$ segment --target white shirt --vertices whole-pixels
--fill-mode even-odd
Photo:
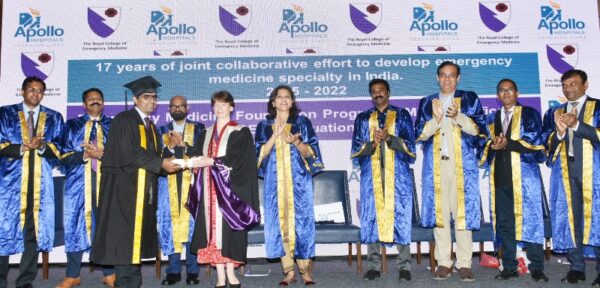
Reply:
[[[149,117],[149,115],[147,115],[143,112],[137,107],[135,107],[136,110],[144,122],[146,120],[143,120],[147,117]],[[145,122],[144,123],[145,125]]]
[[[184,129],[185,127],[186,121],[185,121],[180,125],[173,121],[172,123],[173,127],[173,131],[176,132],[183,134],[184,133]]]

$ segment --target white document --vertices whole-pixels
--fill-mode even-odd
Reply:
[[[320,205],[315,205],[314,209],[315,221],[318,222],[324,222],[343,223],[345,222],[344,213],[342,202],[334,202]]]

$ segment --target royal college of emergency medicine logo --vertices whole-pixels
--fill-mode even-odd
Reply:
[[[151,22],[146,33],[147,36],[154,36],[158,37],[158,40],[194,40],[197,29],[195,26],[184,23],[178,23],[173,21],[174,15],[173,11],[170,7],[161,6],[161,10],[151,11]]]
[[[573,18],[568,18],[561,5],[557,2],[549,1],[549,5],[540,6],[540,14],[541,18],[537,28],[539,30],[544,30],[548,31],[550,35],[560,34],[561,35],[578,35],[585,34],[586,23],[584,21]]]
[[[252,11],[248,5],[219,5],[219,19],[222,27],[230,34],[234,36],[238,36],[245,32],[249,28],[252,18]]]
[[[550,64],[554,70],[561,74],[563,74],[569,70],[574,69],[578,62],[578,46],[574,44],[546,44],[547,57]]]
[[[418,32],[422,36],[455,36],[459,27],[458,23],[447,19],[440,19],[436,17],[433,5],[422,3],[422,7],[412,7],[413,20],[409,30],[412,32]]]
[[[312,38],[310,37],[319,38],[326,38],[326,33],[329,27],[325,24],[314,21],[309,22],[305,20],[304,8],[298,5],[292,4],[292,9],[283,9],[282,13],[283,22],[280,26],[279,33],[284,33],[289,34],[290,38]]]
[[[52,52],[21,52],[21,69],[24,75],[27,77],[35,76],[45,81],[51,73],[53,69],[54,60],[54,56]]]
[[[106,38],[113,34],[119,26],[121,13],[120,12],[120,7],[88,7],[87,12],[87,19],[88,25],[93,32],[97,35],[103,38]]]
[[[19,14],[19,24],[14,35],[15,38],[22,38],[26,40],[26,42],[63,42],[62,38],[65,32],[64,29],[53,25],[42,25],[42,18],[40,10],[29,8],[29,12],[24,12]]]
[[[509,1],[495,1],[493,2],[479,2],[479,14],[482,21],[487,28],[495,32],[499,32],[505,28],[506,28],[510,21],[511,17],[511,7]]]
[[[374,31],[378,26],[381,21],[382,17],[382,4],[367,4],[353,3],[349,4],[349,8],[350,18],[354,26],[360,31],[365,34],[368,34]]]

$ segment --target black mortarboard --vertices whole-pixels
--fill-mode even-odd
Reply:
[[[156,93],[157,88],[162,86],[157,80],[150,76],[146,76],[144,77],[143,77],[128,83],[124,85],[124,87],[129,88],[132,92],[134,96],[138,96],[144,93]]]

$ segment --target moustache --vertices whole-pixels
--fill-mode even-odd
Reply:
[[[383,99],[385,97],[381,96],[376,96],[372,98],[375,100]]]
[[[100,106],[102,105],[98,102],[93,102],[95,103],[90,104],[90,106]]]

